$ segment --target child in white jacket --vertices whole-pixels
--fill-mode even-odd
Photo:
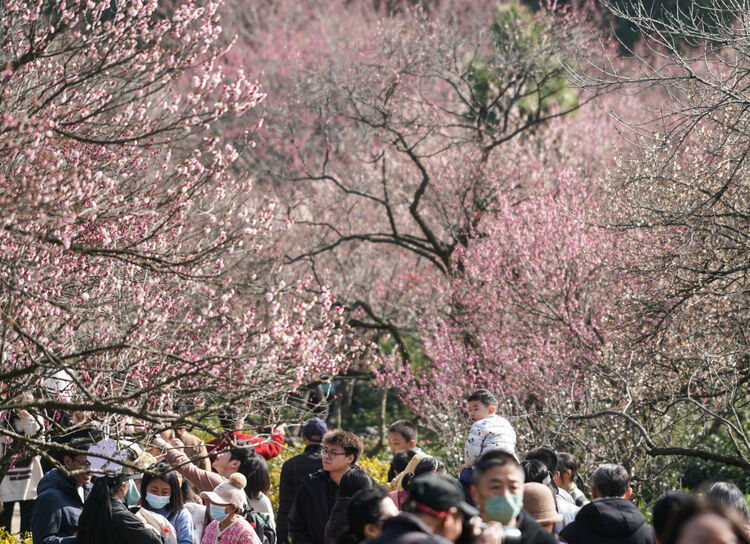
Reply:
[[[465,443],[464,453],[465,453],[464,467],[461,472],[460,477],[462,484],[466,487],[471,484],[472,468],[481,456],[488,451],[497,449],[505,451],[515,456],[516,434],[508,420],[496,414],[498,399],[489,391],[483,388],[471,394],[467,399],[468,403],[469,415],[472,425],[469,435]]]

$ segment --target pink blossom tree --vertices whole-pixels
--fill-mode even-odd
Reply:
[[[264,104],[268,130],[264,130],[264,146],[246,158],[259,175],[259,186],[282,204],[279,209],[294,225],[285,241],[287,270],[311,272],[320,282],[333,284],[351,325],[384,347],[393,341],[401,366],[417,365],[426,353],[431,366],[450,342],[459,342],[459,328],[475,325],[464,306],[473,286],[467,272],[476,244],[520,219],[511,213],[528,198],[538,205],[558,189],[558,174],[571,170],[582,195],[591,192],[588,177],[602,172],[611,154],[615,123],[587,104],[594,94],[579,94],[567,84],[565,67],[558,61],[586,40],[586,31],[568,14],[531,13],[512,5],[498,10],[477,3],[451,2],[423,10],[388,9],[386,16],[368,7],[313,2],[302,5],[277,4],[246,10],[229,3],[244,51],[266,69],[264,85],[273,97]],[[416,368],[408,381],[381,368],[382,385],[395,388],[430,426],[443,431],[447,428],[427,415],[435,398],[454,426],[463,422],[461,400],[474,378],[463,373],[464,359],[449,373],[446,359],[434,367],[445,377],[433,380]],[[464,355],[483,361],[476,373],[495,378],[494,370],[485,368],[504,347],[484,343],[485,356],[469,345]],[[526,359],[519,351],[512,372],[517,375]],[[443,387],[450,378],[456,389],[449,396]],[[522,408],[528,389],[514,395]],[[542,342],[547,329],[536,330],[535,342]],[[489,296],[487,290],[477,289],[477,296]],[[408,384],[421,392],[411,396]],[[577,266],[572,260],[558,266]],[[579,349],[571,339],[571,353]],[[575,364],[560,358],[559,365]],[[479,331],[487,340],[492,333]]]
[[[278,261],[272,247],[280,233],[273,220],[273,203],[254,202],[248,175],[230,171],[242,141],[229,146],[211,130],[217,122],[252,123],[246,116],[265,96],[240,66],[226,71],[221,61],[230,49],[221,44],[220,2],[183,3],[166,16],[156,11],[156,2],[131,2],[117,8],[107,0],[60,3],[9,1],[0,6],[0,126],[0,372],[0,411],[27,410],[45,418],[46,431],[30,439],[3,425],[0,434],[13,441],[0,460],[0,477],[21,449],[47,455],[52,438],[70,431],[59,424],[61,412],[87,413],[114,434],[129,419],[155,430],[188,422],[200,426],[202,418],[224,406],[240,403],[265,410],[270,421],[276,421],[288,394],[317,376],[341,371],[356,353],[345,356],[339,310],[327,289],[313,297],[305,295],[305,281],[287,284],[278,277]]]

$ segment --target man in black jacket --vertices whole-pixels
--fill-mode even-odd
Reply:
[[[325,544],[325,527],[336,499],[336,492],[342,476],[354,465],[364,449],[363,441],[352,433],[339,430],[326,434],[323,440],[322,463],[324,468],[304,479],[295,497],[288,519],[288,528],[292,544]]]
[[[404,505],[404,513],[383,521],[383,533],[377,538],[367,541],[368,544],[452,544],[463,534],[465,520],[479,514],[475,508],[465,502],[462,488],[457,481],[444,475],[428,473],[417,477],[410,483],[409,496]],[[499,542],[498,538],[488,542]]]
[[[38,494],[32,520],[32,536],[35,544],[70,544],[75,543],[79,517],[83,508],[84,502],[92,488],[90,472],[84,472],[90,470],[91,464],[86,455],[76,455],[72,456],[64,455],[62,461],[66,470],[79,473],[72,477],[67,477],[56,469],[51,470],[41,480],[37,487]]]
[[[296,494],[305,478],[323,468],[322,459],[322,440],[327,430],[326,422],[318,418],[312,418],[305,423],[301,433],[305,448],[304,452],[289,459],[282,465],[279,486],[279,505],[277,519],[277,540],[279,544],[288,544],[288,517]]]
[[[645,523],[645,518],[629,499],[632,491],[629,485],[629,476],[625,468],[616,464],[606,464],[599,467],[592,476],[591,494],[594,500],[582,508],[574,521],[561,531],[560,537],[569,544],[601,543],[606,544],[653,544],[653,529]]]
[[[524,473],[520,465],[513,455],[502,450],[491,450],[480,457],[474,467],[471,491],[472,497],[478,506],[483,519],[487,522],[497,522],[508,528],[516,528],[520,533],[520,543],[525,544],[557,544],[553,534],[545,530],[523,509],[523,495]]]

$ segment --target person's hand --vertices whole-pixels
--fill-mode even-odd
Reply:
[[[477,524],[474,536],[472,540],[473,544],[502,544],[504,534],[502,525],[490,521],[482,531]]]
[[[275,434],[280,434],[284,435],[285,433],[286,424],[281,424],[277,426],[274,431]]]
[[[175,437],[174,432],[174,431],[170,429],[163,431],[160,434],[161,438],[168,441]]]

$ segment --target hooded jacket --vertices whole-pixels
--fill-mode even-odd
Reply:
[[[653,529],[645,522],[645,518],[630,500],[618,497],[608,497],[595,500],[581,508],[575,520],[564,528],[560,534],[561,539],[570,544],[604,543],[609,544],[653,544]]]
[[[32,519],[32,536],[35,544],[70,544],[75,543],[79,517],[83,508],[83,504],[74,481],[60,473],[57,469],[53,469],[42,478],[37,487],[37,498]],[[84,492],[84,497],[87,497],[93,485],[90,483],[83,486]]]

